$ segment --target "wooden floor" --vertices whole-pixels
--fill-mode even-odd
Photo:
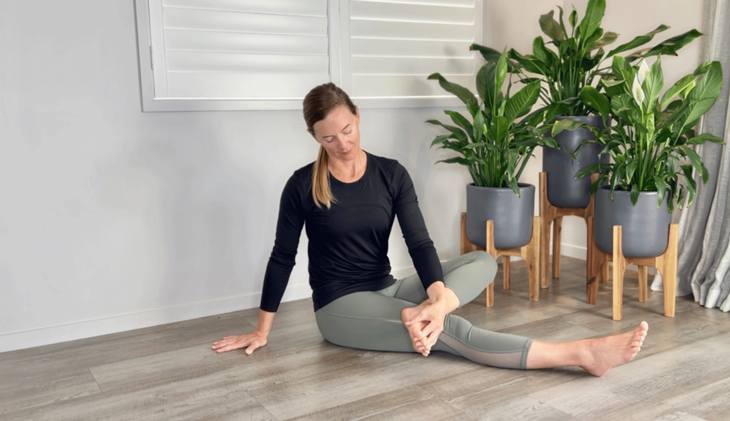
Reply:
[[[267,346],[247,357],[241,351],[218,355],[209,348],[215,339],[252,330],[257,318],[256,309],[78,341],[0,354],[0,420],[107,420],[148,419],[283,420],[292,419],[325,420],[375,419],[390,420],[657,420],[727,420],[730,406],[730,315],[700,307],[690,300],[678,298],[675,319],[662,316],[661,293],[650,292],[649,303],[637,303],[636,273],[628,273],[625,290],[624,319],[620,322],[611,321],[610,285],[601,285],[598,305],[585,304],[584,261],[564,258],[560,280],[554,281],[550,289],[541,291],[539,303],[529,302],[524,264],[513,262],[513,290],[502,292],[499,274],[495,308],[486,309],[483,295],[457,312],[477,326],[552,341],[570,340],[626,331],[646,319],[650,325],[649,336],[641,353],[633,362],[616,368],[603,378],[590,377],[577,368],[531,371],[504,370],[480,366],[453,356],[437,353],[426,358],[413,354],[369,352],[337,347],[323,341],[314,322],[311,299],[282,304]]]

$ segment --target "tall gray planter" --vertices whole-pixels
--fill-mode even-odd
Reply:
[[[581,171],[599,162],[600,145],[592,143],[581,146],[575,160],[571,155],[585,140],[594,139],[594,134],[586,129],[581,128],[571,131],[564,131],[555,136],[556,141],[562,149],[543,148],[543,169],[547,174],[547,191],[548,199],[553,206],[571,208],[584,208],[588,206],[590,199],[590,176],[584,176],[576,181],[575,176]],[[567,116],[558,118],[558,120],[567,119],[582,122],[600,129],[604,128],[601,116]],[[605,157],[607,163],[608,156]]]
[[[467,237],[473,243],[482,247],[486,247],[486,221],[493,220],[494,224],[495,247],[499,249],[505,249],[521,247],[529,243],[532,236],[532,224],[534,209],[535,187],[529,184],[519,183],[521,193],[519,197],[509,188],[476,187],[473,183],[467,186]]]
[[[633,207],[630,198],[630,192],[615,190],[611,201],[610,186],[602,186],[596,191],[594,229],[596,244],[600,250],[609,254],[613,254],[613,225],[622,225],[622,246],[623,254],[627,257],[654,257],[664,254],[668,245],[669,230],[672,218],[668,210],[666,196],[662,206],[657,207],[657,192],[640,192],[637,204]]]

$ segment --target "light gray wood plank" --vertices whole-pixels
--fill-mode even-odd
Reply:
[[[373,355],[371,359],[343,370],[333,370],[307,377],[274,384],[249,391],[263,406],[278,418],[283,420],[302,416],[380,394],[403,389],[421,381],[434,381],[450,373],[464,372],[473,369],[473,363],[447,354],[433,354],[426,358],[413,353],[364,352]]]
[[[296,418],[301,421],[344,420],[416,420],[426,419],[435,420],[458,419],[468,419],[467,414],[426,392],[416,387],[407,387],[402,389],[376,395]]]
[[[26,408],[74,399],[99,393],[100,389],[93,376],[88,369],[82,369],[72,372],[65,372],[61,374],[50,372],[45,375],[43,379],[32,381],[25,380],[21,377],[15,378],[12,387],[4,387],[0,392],[0,419],[4,419],[4,414]],[[4,379],[9,385],[8,379]],[[7,375],[3,373],[3,378]]]
[[[188,420],[213,419],[259,421],[276,419],[252,398],[238,380],[213,374],[193,378],[178,382],[173,382],[146,389],[121,393],[111,392],[104,392],[94,395],[38,407],[26,410],[7,413],[7,419],[48,421],[79,420],[165,420],[184,419]]]

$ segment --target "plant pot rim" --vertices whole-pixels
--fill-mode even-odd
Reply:
[[[504,190],[513,190],[509,187],[489,187],[477,186],[472,182],[467,185],[467,186],[475,188],[483,189]],[[531,184],[518,182],[518,186],[522,189],[527,188],[534,188],[535,186]]]

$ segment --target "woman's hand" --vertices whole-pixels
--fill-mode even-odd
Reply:
[[[271,330],[275,313],[260,310],[258,322],[256,329],[250,334],[238,336],[229,336],[213,344],[212,349],[219,353],[221,353],[246,347],[245,354],[250,355],[257,349],[266,345],[267,341],[268,335]]]
[[[401,314],[404,323],[410,334],[413,344],[415,350],[425,356],[429,355],[431,349],[438,339],[440,334],[443,330],[445,317],[454,310],[459,307],[459,300],[455,293],[450,289],[445,287],[443,281],[436,281],[427,290],[428,299],[418,306],[406,309]]]
[[[444,320],[447,313],[445,303],[439,301],[434,303],[427,301],[414,308],[405,324],[412,338],[415,350],[425,356],[429,355],[431,349],[437,341],[440,334],[443,330]]]
[[[267,334],[266,334],[257,330],[250,334],[237,336],[229,336],[219,341],[215,342],[212,347],[217,353],[221,353],[238,349],[245,348],[246,355],[250,355],[257,349],[266,345],[267,343]]]

